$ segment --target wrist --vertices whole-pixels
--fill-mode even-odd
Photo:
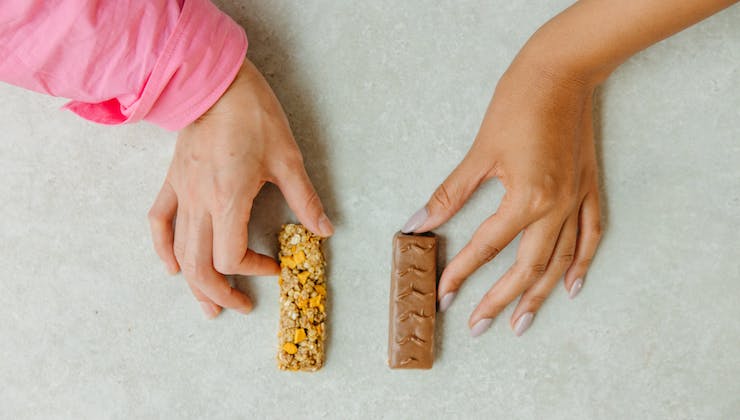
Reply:
[[[608,10],[596,2],[578,2],[543,25],[531,36],[518,55],[516,61],[521,61],[526,65],[545,69],[550,73],[562,79],[573,79],[594,87],[604,82],[617,67],[640,49],[637,41],[644,37],[629,31],[623,26],[613,24],[613,17],[608,14]]]
[[[573,46],[564,46],[556,37],[552,37],[538,31],[532,37],[519,52],[509,69],[531,73],[540,77],[549,79],[564,86],[573,88],[586,87],[592,89],[604,82],[612,72],[613,68],[597,62],[584,50]]]
[[[520,54],[502,76],[497,85],[494,97],[506,98],[507,106],[520,106],[530,110],[545,110],[559,112],[571,111],[580,113],[581,106],[586,98],[592,94],[597,84],[593,80],[567,68],[551,61],[543,60],[539,57],[530,58]]]

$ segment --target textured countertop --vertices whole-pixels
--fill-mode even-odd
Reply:
[[[64,102],[4,85],[0,87],[0,418],[431,418],[613,418],[730,419],[740,414],[740,52],[740,7],[736,6],[634,57],[614,74],[598,95],[597,130],[604,194],[606,233],[582,293],[572,302],[558,286],[525,335],[517,339],[509,328],[510,307],[485,335],[471,339],[465,322],[478,300],[514,259],[512,246],[467,281],[450,310],[438,318],[439,354],[432,371],[390,371],[386,366],[389,275],[392,236],[464,155],[476,132],[497,80],[532,31],[570,2],[440,1],[219,1],[221,6],[247,28],[251,40],[250,57],[269,79],[286,110],[313,181],[338,229],[327,245],[331,289],[329,354],[325,368],[314,375],[279,372],[275,365],[278,289],[275,278],[236,279],[258,304],[249,317],[227,311],[214,321],[205,320],[181,277],[169,278],[152,250],[146,214],[168,168],[176,135],[146,124],[112,128],[93,125],[57,108]],[[504,193],[500,185],[491,181],[440,233],[443,261],[456,253]],[[256,201],[250,240],[257,249],[274,253],[279,224],[293,219],[276,188],[267,187]]]

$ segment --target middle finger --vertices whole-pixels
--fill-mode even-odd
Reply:
[[[216,271],[213,266],[213,235],[212,224],[210,215],[206,214],[198,217],[190,217],[188,243],[186,247],[185,263],[181,265],[187,280],[199,289],[217,305],[236,310],[242,313],[249,313],[252,308],[252,302],[245,294],[234,288],[229,284],[224,275]]]
[[[512,328],[517,336],[522,335],[531,324],[534,316],[565,272],[573,261],[576,241],[578,218],[576,213],[570,215],[564,224],[556,245],[544,275],[529,288],[524,293],[519,301],[510,321]]]

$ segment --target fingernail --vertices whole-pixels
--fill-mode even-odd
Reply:
[[[453,301],[457,293],[453,292],[447,292],[441,299],[439,303],[439,310],[440,312],[444,312],[449,308]]]
[[[471,329],[471,337],[478,337],[489,329],[493,321],[493,318],[485,318],[478,321]]]
[[[207,319],[211,319],[215,318],[218,314],[219,312],[217,308],[216,308],[214,304],[207,302],[200,302],[200,305],[202,310],[206,316]]]
[[[516,336],[520,336],[529,328],[532,323],[534,316],[533,312],[527,312],[521,316],[516,323],[514,330]]]
[[[173,264],[168,264],[167,266],[167,270],[168,274],[173,275],[177,273],[178,271],[177,267]]]
[[[411,217],[406,223],[401,230],[404,233],[410,233],[414,232],[422,226],[427,219],[429,215],[426,207],[423,207],[411,216]]]
[[[569,297],[570,299],[574,299],[579,293],[583,286],[583,282],[582,278],[578,278],[573,284],[569,292]]]
[[[248,307],[234,309],[238,312],[242,314],[249,314],[252,310],[253,309],[251,305]]]
[[[329,219],[326,214],[322,214],[319,219],[318,222],[320,233],[323,237],[329,237],[334,233],[334,229],[333,225]]]

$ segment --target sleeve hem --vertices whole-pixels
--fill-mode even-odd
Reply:
[[[169,130],[178,130],[193,122],[214,105],[232,83],[244,61],[248,45],[248,41],[245,30],[208,0],[184,0],[173,32],[168,36],[164,47],[138,92],[129,92],[133,100],[124,99],[121,95],[98,103],[71,101],[64,107],[84,118],[99,123],[112,125],[146,120]]]
[[[247,48],[247,40],[245,35],[244,37],[243,46],[239,54],[233,56],[234,59],[222,67],[230,69],[216,86],[211,90],[207,91],[205,96],[193,98],[189,100],[183,105],[184,109],[164,119],[159,119],[153,122],[167,130],[178,131],[196,120],[212,107],[217,102],[230,86],[235,79],[245,60]]]

